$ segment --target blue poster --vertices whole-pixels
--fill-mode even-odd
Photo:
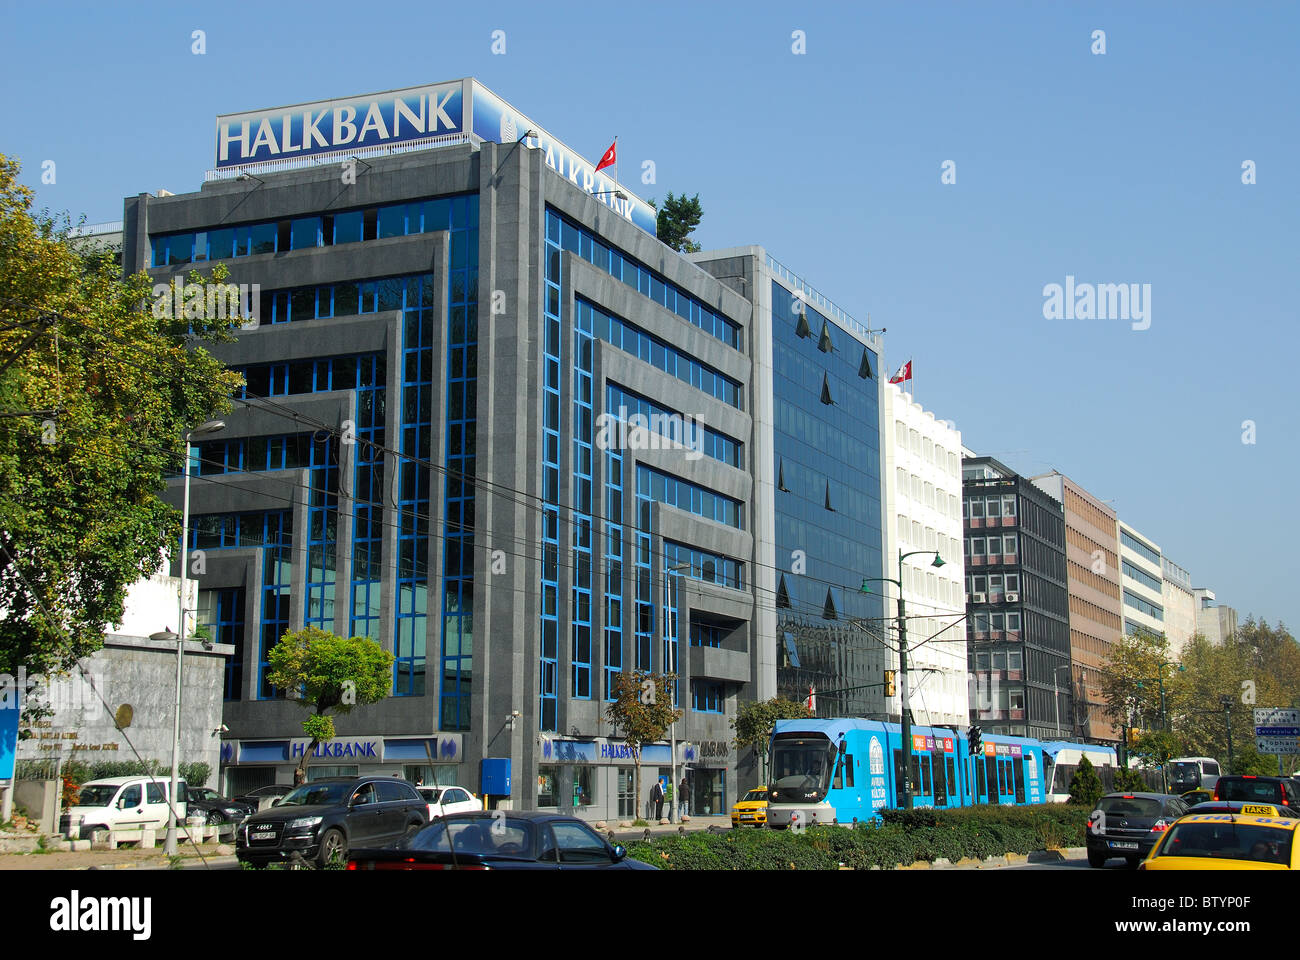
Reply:
[[[16,704],[7,709],[0,708],[0,780],[12,779],[14,775],[16,748],[20,710]]]

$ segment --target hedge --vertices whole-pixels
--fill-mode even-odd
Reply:
[[[672,870],[833,870],[843,865],[855,869],[891,869],[901,864],[940,859],[984,858],[1012,853],[1024,854],[1049,846],[1082,844],[1087,817],[1079,808],[1049,807],[977,807],[952,810],[883,811],[884,824],[859,824],[852,827],[814,826],[800,833],[787,830],[733,830],[723,833],[698,832],[660,837],[630,845],[628,855],[660,868]]]

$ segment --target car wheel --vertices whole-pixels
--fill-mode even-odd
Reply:
[[[1090,866],[1096,868],[1103,867],[1108,858],[1104,852],[1096,852],[1089,850],[1087,854],[1088,861]]]
[[[347,854],[346,841],[341,831],[337,829],[330,829],[321,837],[320,848],[317,858],[317,865],[321,868],[327,867],[335,857],[345,859]]]
[[[223,812],[218,810],[212,810],[207,814],[206,823],[207,826],[220,826],[225,824],[227,820]]]
[[[425,825],[414,821],[413,823],[409,824],[404,835],[404,839],[409,839],[415,836],[422,828]]]

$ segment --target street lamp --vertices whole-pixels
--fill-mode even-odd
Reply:
[[[670,608],[666,606],[664,613],[665,660],[667,660],[667,650],[669,615],[673,616],[675,624],[673,637],[678,646],[670,672],[677,675],[680,658],[680,639],[677,627],[680,623],[680,592],[678,583],[674,581],[672,585],[676,601]],[[669,821],[677,821],[677,813],[680,801],[679,795],[680,791],[676,776],[677,764],[677,756],[676,719],[669,726],[671,747],[670,768],[672,799],[669,808]],[[692,568],[691,562],[677,564],[671,567],[665,566],[665,601],[667,605],[670,576]],[[676,693],[681,677],[674,677],[674,693]],[[674,710],[677,706],[676,695],[673,704]]]
[[[1059,740],[1061,732],[1059,717],[1059,692],[1057,682],[1057,676],[1061,670],[1070,670],[1072,665],[1068,664],[1054,668],[1053,673],[1054,703],[1056,734]]]
[[[184,487],[179,576],[178,628],[174,638],[177,642],[176,685],[172,747],[172,760],[165,853],[169,856],[177,855],[176,802],[178,788],[183,672],[184,639],[186,635],[186,614],[192,611],[186,608],[186,573],[190,492],[191,438],[215,434],[227,426],[223,420],[211,420],[185,432],[185,445]],[[173,638],[169,630],[152,635],[150,639],[169,640]]]
[[[1234,772],[1233,767],[1233,754],[1231,730],[1231,710],[1233,698],[1227,695],[1220,696],[1220,702],[1224,712],[1225,726],[1227,738],[1227,753],[1228,767],[1227,772],[1230,774]]]
[[[904,767],[902,774],[904,809],[912,809],[911,760],[911,727],[908,696],[907,667],[907,627],[902,580],[903,561],[911,555],[930,554],[931,550],[919,550],[903,553],[900,549],[898,557],[899,579],[883,577],[877,578],[864,578],[860,589],[862,593],[872,593],[866,584],[876,581],[893,583],[898,589],[899,669],[899,678],[901,702],[901,745],[903,749]],[[931,565],[937,568],[943,566],[944,562],[937,551],[933,551],[934,558]]]

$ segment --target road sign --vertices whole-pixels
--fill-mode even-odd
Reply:
[[[1278,755],[1300,754],[1300,709],[1280,708],[1255,708],[1254,713],[1256,748],[1259,753]]]

